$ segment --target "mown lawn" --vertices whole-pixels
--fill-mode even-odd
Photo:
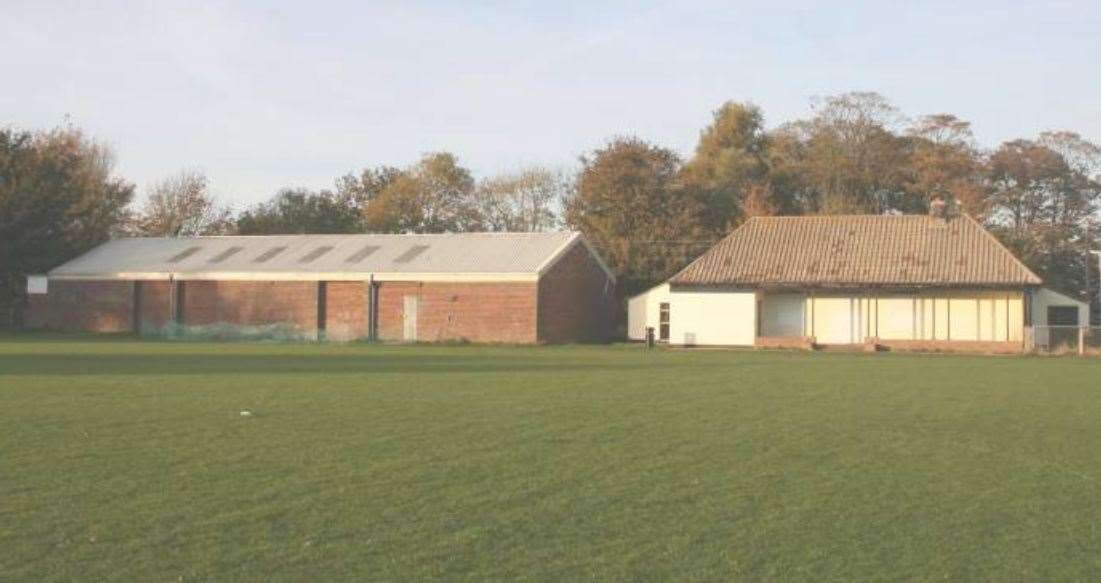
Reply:
[[[358,345],[172,343],[42,336],[0,336],[0,580],[364,580],[467,579],[600,580],[861,579],[1098,580],[1101,572],[1101,360],[701,351],[646,351],[633,347],[389,347]]]

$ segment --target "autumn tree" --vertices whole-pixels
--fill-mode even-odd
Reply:
[[[570,181],[560,173],[545,168],[534,167],[486,179],[480,182],[475,192],[475,202],[481,222],[487,230],[521,232],[534,232],[551,230],[559,224],[558,207],[567,196],[571,187]]]
[[[483,228],[474,198],[475,182],[469,170],[461,166],[454,155],[446,152],[426,154],[413,167],[386,175],[384,184],[362,209],[367,229],[374,232],[407,233],[430,233],[475,231]]]
[[[236,230],[241,235],[286,234],[330,234],[361,232],[361,220],[358,207],[330,190],[315,191],[301,188],[288,188],[280,191],[269,201],[246,210],[236,219]]]
[[[696,197],[685,193],[677,181],[681,164],[676,153],[635,138],[618,138],[581,160],[582,166],[577,178],[576,188],[565,204],[565,223],[572,228],[582,231],[599,250],[620,279],[619,291],[627,294],[670,276],[710,242],[706,229],[705,208]]]
[[[225,234],[232,229],[231,211],[228,207],[220,206],[208,192],[208,181],[205,175],[195,170],[183,170],[175,175],[162,179],[151,186],[146,200],[135,221],[138,233],[148,236],[165,236],[169,237]]]
[[[920,213],[927,211],[929,202],[936,196],[959,202],[963,211],[980,220],[984,220],[992,209],[987,195],[984,175],[986,171],[984,158],[975,146],[970,123],[947,113],[920,117],[905,131],[909,142],[909,168],[911,175],[908,188],[912,196],[904,200],[904,206],[897,210]]]
[[[336,193],[338,198],[348,204],[363,209],[396,179],[402,174],[402,170],[391,166],[379,166],[378,168],[366,168],[358,174],[350,173],[337,179],[336,184]]]
[[[1087,290],[1086,274],[1092,261],[1087,252],[1096,244],[1096,233],[1091,228],[1101,202],[1101,179],[1097,176],[1101,166],[1101,148],[1071,132],[1050,132],[1041,135],[1038,140],[1016,140],[1004,143],[991,155],[989,173],[991,201],[994,206],[992,225],[997,235],[1049,284],[1066,291]]]
[[[24,275],[48,270],[107,240],[127,218],[127,208],[134,194],[133,185],[113,175],[114,159],[110,149],[86,136],[78,129],[66,127],[44,132],[29,132],[0,128],[0,279],[0,295],[19,295]]]

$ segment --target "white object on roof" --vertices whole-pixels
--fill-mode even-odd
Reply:
[[[110,241],[49,272],[52,279],[190,280],[302,280],[306,281],[352,279],[481,281],[534,280],[577,242],[583,244],[592,252],[591,246],[576,232],[547,233],[488,233],[381,235],[309,235],[231,236],[184,238],[132,238]],[[612,274],[597,255],[593,253],[611,279]]]

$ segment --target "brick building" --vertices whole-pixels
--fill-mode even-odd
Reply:
[[[308,235],[178,238],[140,238],[113,240],[49,272],[41,293],[32,295],[26,322],[33,327],[74,331],[163,333],[167,330],[194,330],[215,326],[248,329],[280,326],[300,337],[339,340],[511,342],[515,343],[601,341],[609,337],[614,316],[614,275],[579,233],[470,233],[429,235]]]

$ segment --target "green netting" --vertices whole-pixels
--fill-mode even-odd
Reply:
[[[233,340],[252,341],[297,342],[323,340],[315,330],[307,331],[288,323],[276,323],[264,325],[242,325],[227,323],[218,323],[206,325],[182,325],[174,322],[162,327],[143,327],[142,335],[148,337],[156,337],[173,340],[218,340],[222,341]]]

